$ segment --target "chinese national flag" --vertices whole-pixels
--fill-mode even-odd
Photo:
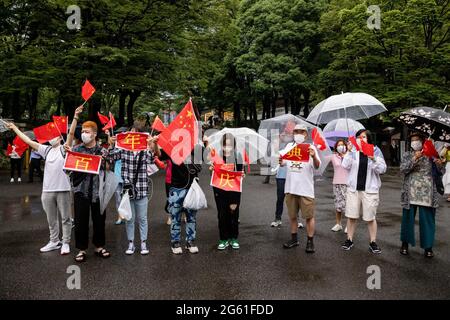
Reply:
[[[124,133],[121,133],[117,134],[116,146],[119,150],[120,149],[131,151],[138,151],[147,150],[147,140],[149,136],[148,133],[128,132]]]
[[[26,150],[28,149],[28,145],[18,136],[16,136],[13,141],[13,144],[14,145],[8,144],[6,152],[7,156],[8,156],[12,153],[13,149],[13,146],[15,147],[15,152],[21,157]]]
[[[112,129],[116,126],[116,122],[114,117],[112,113],[110,111],[109,114],[109,118],[106,125],[104,126],[102,130],[104,131],[108,129]]]
[[[439,156],[437,151],[434,146],[432,141],[429,139],[428,139],[424,141],[423,145],[422,154],[430,158],[439,158]]]
[[[364,142],[364,140],[361,140],[361,151],[368,157],[373,157],[374,155],[374,146],[375,145]]]
[[[74,171],[95,174],[99,174],[102,157],[100,156],[82,153],[68,151],[66,155],[65,161],[63,169],[71,171]]]
[[[158,116],[156,116],[152,125],[152,129],[157,130],[155,131],[163,132],[166,128],[164,124]]]
[[[62,134],[67,134],[68,130],[68,117],[66,116],[53,116],[53,121],[60,132]]]
[[[191,153],[198,140],[198,130],[197,121],[191,99],[189,101],[178,115],[163,132],[159,135],[158,144],[171,158],[174,164],[180,165]]]
[[[37,141],[42,144],[56,137],[60,136],[60,133],[54,122],[49,122],[49,123],[33,129],[34,134]]]
[[[352,137],[349,137],[349,140],[353,145],[356,149],[356,151],[360,151],[360,149],[358,145],[355,137],[354,136],[350,136]]]
[[[226,191],[242,192],[242,184],[243,174],[240,170],[239,172],[233,171],[228,171],[220,167],[215,167],[212,174],[211,181],[210,185]]]
[[[89,81],[90,80],[86,80],[82,88],[82,90],[81,94],[84,100],[86,101],[90,99],[90,98],[96,90],[95,89]]]
[[[312,137],[313,143],[319,150],[323,151],[327,148],[326,143],[323,137],[322,137],[316,127],[312,131]]]
[[[98,112],[97,114],[101,124],[104,125],[108,123],[109,122],[109,118],[107,116],[103,115]]]
[[[298,144],[283,154],[280,152],[282,159],[291,161],[302,162],[308,162],[309,160],[309,151],[308,153],[309,144]]]

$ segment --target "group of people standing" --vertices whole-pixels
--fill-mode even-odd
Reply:
[[[95,122],[87,121],[82,124],[80,143],[74,144],[74,132],[84,107],[78,107],[76,111],[66,140],[62,146],[62,137],[53,138],[47,146],[31,140],[12,123],[8,123],[8,128],[12,130],[45,161],[42,195],[42,204],[47,216],[50,234],[50,242],[40,250],[46,252],[61,249],[62,256],[70,253],[72,223],[71,218],[71,204],[73,200],[75,232],[76,262],[86,262],[89,239],[89,219],[92,219],[94,252],[98,257],[108,258],[112,255],[105,246],[105,212],[101,212],[99,197],[100,175],[81,172],[64,172],[63,167],[67,151],[73,151],[103,157],[100,172],[114,171],[120,181],[116,194],[116,203],[119,207],[121,196],[126,192],[130,195],[131,219],[125,222],[128,244],[125,253],[130,256],[136,252],[135,227],[137,223],[140,236],[139,248],[142,255],[149,254],[148,236],[149,167],[158,159],[166,162],[166,210],[170,227],[170,241],[173,254],[181,254],[183,250],[181,235],[181,219],[185,215],[186,235],[184,249],[193,254],[200,252],[196,243],[196,210],[183,208],[183,203],[191,185],[198,176],[202,166],[194,164],[173,164],[169,155],[156,144],[158,138],[150,136],[147,140],[147,150],[136,152],[115,148],[116,137],[108,135],[107,148],[100,146],[97,141],[98,128]],[[382,252],[377,242],[377,213],[381,183],[380,175],[386,173],[387,167],[380,149],[375,146],[373,155],[368,156],[362,152],[361,143],[371,143],[367,130],[363,129],[355,133],[357,148],[351,143],[341,139],[336,142],[331,160],[334,169],[333,188],[336,223],[330,230],[337,232],[343,230],[342,219],[344,214],[347,219],[345,230],[347,237],[341,248],[349,251],[354,245],[354,237],[357,221],[361,217],[367,223],[369,236],[369,251],[378,254]],[[448,145],[442,159],[431,160],[421,153],[424,137],[416,132],[410,135],[410,151],[406,152],[401,160],[400,171],[403,176],[401,203],[403,210],[401,230],[401,254],[408,255],[408,245],[415,246],[414,229],[415,213],[419,211],[421,245],[427,257],[432,257],[435,232],[435,217],[439,199],[433,172],[441,169],[444,161],[450,162],[450,154]],[[299,220],[300,215],[306,222],[306,253],[314,253],[315,208],[314,176],[321,163],[316,147],[309,143],[308,152],[309,160],[304,163],[280,158],[277,179],[277,197],[274,227],[280,227],[284,201],[286,203],[290,225],[290,238],[282,245],[288,250],[299,245],[298,229],[304,227]],[[218,250],[239,249],[239,210],[242,193],[213,187],[214,198],[217,206],[219,237]],[[218,155],[227,170],[245,173],[241,154],[237,152],[235,136],[228,134],[223,136],[221,148]],[[281,134],[282,150],[292,149],[295,145],[304,143],[308,137],[308,128],[298,123],[291,134]],[[446,188],[450,188],[448,171],[444,182]],[[59,220],[62,224],[62,241],[59,235]],[[134,125],[129,131],[138,132],[140,127]],[[216,164],[212,161],[210,171]],[[116,224],[122,224],[120,217]]]

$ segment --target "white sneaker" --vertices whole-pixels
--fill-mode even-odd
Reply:
[[[141,245],[141,255],[145,255],[149,254],[149,250],[147,249],[146,242],[142,242]]]
[[[171,248],[173,253],[177,255],[182,254],[182,249],[179,243],[174,243]]]
[[[20,183],[21,182],[21,178],[18,178],[18,182]]]
[[[334,232],[336,232],[341,231],[343,228],[341,225],[337,224],[335,226],[330,229]]]
[[[280,220],[276,220],[271,223],[271,227],[278,227],[282,225],[282,221]]]
[[[345,227],[344,233],[347,234],[347,227]]]
[[[64,243],[61,248],[61,250],[60,254],[62,255],[66,255],[70,253],[70,247],[68,243]]]
[[[195,254],[199,252],[199,251],[198,247],[194,244],[195,243],[191,241],[186,243],[186,247],[185,247],[190,253]]]
[[[40,249],[40,252],[45,253],[45,252],[49,252],[51,251],[60,249],[62,245],[61,242],[51,242],[51,240],[48,244]]]
[[[127,255],[131,255],[134,254],[135,250],[135,247],[133,243],[131,242],[130,241],[128,248],[125,252]]]
[[[300,221],[298,224],[298,228],[300,229],[304,228],[304,226]]]
[[[14,178],[11,178],[10,181],[10,183],[14,183]]]

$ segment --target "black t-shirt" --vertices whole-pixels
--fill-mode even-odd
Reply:
[[[357,179],[357,186],[356,190],[359,191],[365,191],[366,182],[368,167],[368,157],[361,152],[360,151],[359,158],[359,163]]]
[[[189,164],[187,165],[183,163],[179,165],[175,164],[172,160],[172,165],[171,186],[177,188],[189,188],[193,181],[195,177],[197,177],[199,172],[198,167]],[[163,150],[161,150],[161,156],[158,158],[161,160],[167,160],[171,159],[167,153]]]

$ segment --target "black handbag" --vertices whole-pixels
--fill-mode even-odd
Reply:
[[[142,150],[139,154],[139,155],[136,172],[134,177],[133,181],[129,183],[125,183],[123,186],[123,194],[126,192],[128,192],[130,200],[131,199],[135,199],[137,194],[137,190],[136,185],[138,178],[139,171],[141,166],[142,158]]]

